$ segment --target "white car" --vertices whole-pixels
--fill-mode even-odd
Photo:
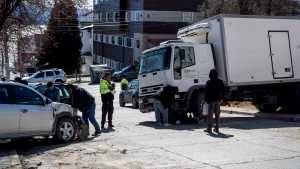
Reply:
[[[76,134],[77,128],[76,121],[76,117],[71,106],[65,104],[53,102],[45,97],[41,94],[35,90],[31,88],[21,84],[10,82],[0,82],[0,139],[6,139],[27,137],[42,136],[48,137],[49,136],[54,136],[58,141],[63,142],[67,142],[73,140]]]
[[[50,69],[46,70],[43,70],[39,71],[28,77],[25,77],[21,79],[24,80],[28,82],[29,83],[46,83],[52,81],[50,82],[60,83],[58,82],[62,83],[66,81],[65,72],[61,69]]]

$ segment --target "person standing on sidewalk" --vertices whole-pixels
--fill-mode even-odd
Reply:
[[[102,116],[101,127],[103,130],[106,122],[106,116],[108,116],[108,128],[113,128],[114,126],[112,123],[113,114],[114,108],[113,104],[114,96],[114,86],[111,82],[112,75],[110,74],[112,73],[105,73],[105,74],[102,80],[101,78],[100,85],[100,91],[102,103]]]
[[[96,107],[95,99],[92,95],[82,88],[78,87],[74,85],[68,84],[70,85],[67,85],[68,92],[70,93],[71,97],[71,105],[82,112],[82,117],[84,121],[87,125],[89,125],[89,121],[91,122],[95,129],[95,134],[94,132],[93,136],[97,136],[102,133],[99,125],[95,117],[95,113]]]
[[[216,70],[214,69],[213,68],[210,72],[209,76],[210,80],[206,82],[205,99],[205,100],[208,105],[208,119],[207,117],[208,122],[208,126],[205,132],[212,133],[213,119],[213,113],[215,116],[215,126],[214,131],[218,133],[219,133],[219,128],[220,110],[220,106],[222,101],[224,97],[225,91],[225,87],[223,81],[218,78],[218,74]]]

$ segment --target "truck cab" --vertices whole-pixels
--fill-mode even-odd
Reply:
[[[152,102],[153,98],[161,93],[164,86],[170,85],[178,88],[178,92],[175,96],[175,98],[169,98],[174,100],[172,106],[172,112],[188,113],[192,97],[200,97],[199,95],[203,94],[204,88],[209,76],[209,71],[214,68],[214,61],[212,52],[212,48],[210,44],[200,44],[178,41],[168,41],[163,43],[159,46],[145,51],[141,59],[139,77],[140,87],[139,85],[140,100],[139,100],[141,112],[145,113],[153,110],[153,106]],[[195,109],[190,111],[196,111]]]

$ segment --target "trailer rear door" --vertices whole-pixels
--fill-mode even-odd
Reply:
[[[270,52],[271,59],[272,63],[273,73],[273,79],[291,78],[294,76],[291,52],[290,44],[289,33],[288,31],[269,31]]]

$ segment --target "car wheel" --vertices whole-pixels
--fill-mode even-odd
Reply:
[[[125,102],[124,102],[120,100],[119,102],[120,106],[121,107],[125,107]]]
[[[135,109],[139,108],[139,105],[138,100],[135,96],[133,99],[133,103],[132,104],[134,109],[135,107]]]
[[[56,127],[56,134],[55,136],[58,141],[64,143],[66,143],[74,139],[74,138],[76,134],[76,130],[75,125],[73,120],[69,118],[62,118],[58,123]]]

